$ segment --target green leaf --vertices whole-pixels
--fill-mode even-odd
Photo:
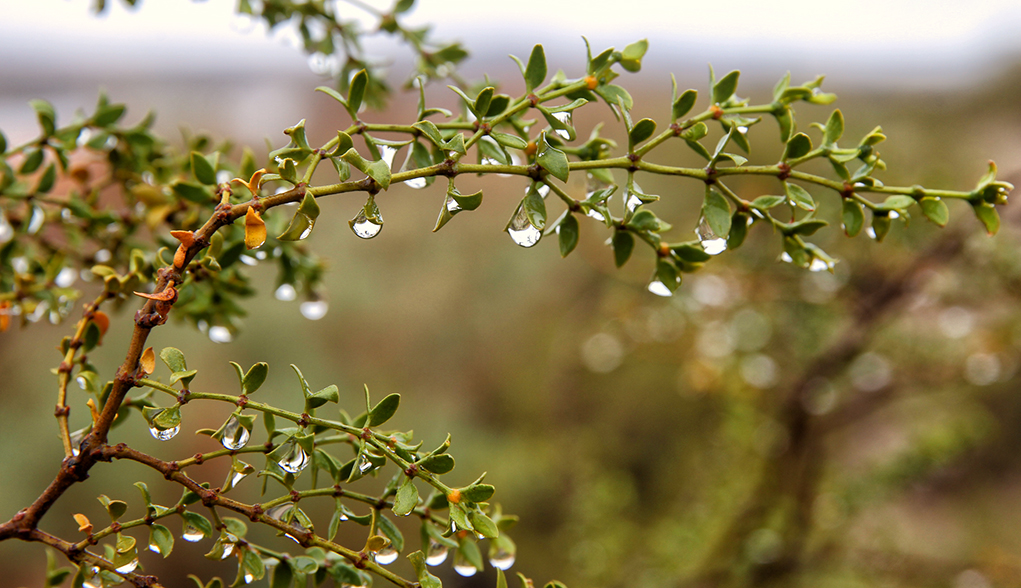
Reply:
[[[36,171],[40,167],[44,160],[44,152],[40,149],[31,149],[25,151],[25,157],[18,171],[21,174],[30,174]]]
[[[289,562],[294,571],[305,575],[313,574],[318,570],[319,566],[315,559],[311,557],[303,555],[290,558]]]
[[[615,263],[617,267],[621,267],[627,262],[631,255],[634,245],[634,238],[630,232],[623,230],[616,230],[612,238],[612,242],[614,254]]]
[[[886,214],[879,214],[874,210],[872,221],[872,228],[875,240],[880,243],[889,231],[891,224],[891,219]]]
[[[798,132],[787,141],[785,152],[782,159],[785,161],[802,157],[811,151],[813,147],[810,137],[804,133]]]
[[[661,283],[671,292],[676,291],[680,284],[680,277],[675,265],[666,259],[662,258],[657,260],[655,275],[655,279]]]
[[[860,203],[850,198],[844,198],[842,205],[842,222],[846,236],[855,237],[861,230],[864,223],[864,215],[862,207]]]
[[[361,107],[362,103],[368,83],[368,74],[364,69],[356,73],[350,83],[347,102],[349,110],[353,118],[356,118],[357,113]]]
[[[490,104],[492,100],[495,89],[490,85],[479,92],[472,105],[477,118],[482,119],[488,114]]]
[[[201,183],[207,185],[216,185],[216,179],[215,163],[212,163],[207,157],[196,151],[192,151],[190,155],[190,160],[192,171],[196,179]],[[214,154],[215,159],[218,159],[218,152]]]
[[[414,568],[421,588],[442,588],[440,580],[429,572],[426,563],[424,554],[419,550],[407,556]]]
[[[621,53],[620,65],[626,70],[633,73],[641,70],[641,61],[648,49],[648,41],[643,39],[634,43],[627,45]]]
[[[730,232],[732,219],[729,205],[724,197],[714,190],[707,186],[702,210],[702,214],[705,218],[713,232],[720,238],[725,238]]]
[[[727,248],[732,250],[736,249],[742,245],[746,237],[749,225],[748,221],[750,217],[745,213],[739,211],[734,213],[732,218],[731,229],[727,239]]]
[[[289,588],[292,586],[293,578],[293,573],[289,563],[287,560],[281,560],[274,568],[272,579],[270,583],[270,588]]]
[[[329,402],[335,403],[339,402],[339,388],[335,385],[331,385],[312,394],[306,399],[306,407],[309,409],[317,408]]]
[[[169,186],[175,194],[184,199],[194,203],[203,204],[208,203],[213,199],[212,194],[200,185],[182,181],[176,181]]]
[[[532,51],[527,66],[524,68],[523,73],[527,91],[531,92],[543,83],[547,75],[547,65],[544,50],[542,44],[536,44]]]
[[[672,105],[672,123],[685,116],[693,107],[697,99],[697,90],[689,89],[682,93],[681,96],[675,98]],[[675,86],[676,89],[676,81]]]
[[[172,347],[165,347],[160,353],[160,357],[162,360],[172,372],[181,372],[187,370],[184,354],[179,349]]]
[[[180,513],[182,518],[187,526],[193,527],[201,532],[206,539],[213,534],[213,528],[210,522],[203,516],[190,511],[185,511]]]
[[[784,182],[786,195],[795,205],[809,211],[814,211],[816,206],[813,197],[803,188],[795,183]]]
[[[791,234],[810,236],[823,227],[828,226],[828,222],[824,220],[811,218],[812,219],[806,219],[787,225],[789,234]]]
[[[368,426],[379,426],[390,420],[397,410],[400,403],[400,394],[395,393],[389,395],[380,401],[369,413]]]
[[[41,176],[34,190],[35,193],[42,194],[48,193],[54,186],[56,179],[56,169],[55,164],[51,163]]]
[[[435,474],[445,474],[449,472],[454,468],[455,463],[454,458],[447,454],[439,454],[429,456],[418,462],[419,466]]]
[[[418,504],[419,496],[419,492],[413,481],[413,478],[407,478],[399,488],[394,499],[394,504],[392,509],[395,515],[400,516],[406,516],[410,514]]]
[[[893,210],[902,211],[915,204],[915,200],[911,196],[901,195],[896,195],[888,197],[882,204],[881,207],[886,210]]]
[[[113,500],[104,495],[99,495],[97,498],[106,509],[109,515],[113,521],[117,521],[126,511],[128,506],[126,502],[119,500]]]
[[[949,219],[949,211],[947,206],[940,198],[927,198],[920,199],[919,203],[924,215],[932,222],[938,226],[943,227],[946,225]]]
[[[497,141],[497,142],[505,147],[517,149],[525,149],[527,146],[527,141],[515,135],[497,132],[490,132],[490,136]]]
[[[713,85],[712,92],[712,99],[714,104],[720,104],[726,101],[735,93],[738,83],[738,79],[740,75],[740,71],[735,70],[730,72]]]
[[[249,369],[247,373],[243,373],[241,366],[232,361],[230,363],[234,368],[238,376],[243,395],[249,395],[257,390],[264,382],[268,374],[268,364],[264,362],[260,362],[255,364]]]
[[[994,205],[984,202],[973,206],[976,216],[984,226],[987,232],[990,236],[995,235],[998,231],[1000,224],[999,216]]]
[[[36,113],[39,122],[45,136],[51,136],[55,131],[55,122],[56,116],[54,108],[49,102],[38,99],[34,99],[29,101],[30,106]]]
[[[378,530],[389,539],[392,546],[398,551],[403,551],[404,547],[404,539],[402,534],[392,521],[381,513],[376,518]]]
[[[529,223],[535,228],[541,231],[546,227],[547,213],[545,203],[537,188],[538,184],[533,183],[523,200],[521,204],[528,218]]]
[[[824,128],[824,133],[823,142],[827,145],[833,145],[840,139],[844,131],[844,119],[841,111],[838,109],[833,111]]]
[[[565,182],[568,180],[570,170],[569,163],[566,153],[549,145],[546,139],[545,133],[541,133],[538,145],[539,152],[536,156],[536,163],[551,175]]]
[[[469,511],[468,516],[475,530],[480,534],[489,539],[495,538],[499,536],[499,531],[496,524],[485,514],[477,510]]]
[[[759,210],[767,210],[784,203],[787,201],[786,196],[776,195],[764,195],[757,198],[751,202],[751,206]]]
[[[494,486],[487,484],[474,484],[461,490],[463,499],[474,503],[484,502],[493,496],[495,490]]]
[[[6,152],[7,148],[7,141],[5,135],[0,130],[0,154],[2,154]]]
[[[156,546],[157,552],[165,558],[171,554],[174,544],[174,538],[172,532],[165,526],[158,524],[153,524],[150,528],[150,532],[149,547]]]
[[[619,86],[611,84],[606,84],[597,86],[594,92],[604,99],[611,107],[617,107],[622,103],[625,110],[630,110],[633,106],[633,99],[629,93],[623,88]]]
[[[159,414],[154,417],[152,422],[158,429],[165,430],[174,428],[180,425],[181,420],[180,405],[175,405],[173,406],[162,410]]]
[[[566,217],[555,227],[558,234],[559,247],[562,257],[566,257],[573,251],[577,244],[579,237],[579,224],[574,215],[568,212]]]
[[[420,132],[424,136],[430,140],[435,146],[442,148],[444,144],[444,141],[438,128],[432,121],[418,121],[412,126]]]
[[[648,118],[643,118],[636,123],[629,133],[629,142],[632,149],[636,145],[646,140],[652,136],[656,129],[656,122]]]

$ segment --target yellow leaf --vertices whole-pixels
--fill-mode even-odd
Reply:
[[[141,368],[146,374],[150,374],[154,371],[155,365],[155,357],[153,348],[150,345],[142,354],[139,362]]]
[[[72,516],[79,525],[79,529],[78,530],[86,533],[90,535],[94,527],[89,520],[84,514],[77,513]]]
[[[249,207],[245,219],[245,242],[247,249],[254,249],[259,247],[265,242],[267,235],[267,230],[265,224],[260,215],[253,207]]]

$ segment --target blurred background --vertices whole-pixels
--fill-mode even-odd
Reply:
[[[297,407],[301,393],[287,364],[298,364],[312,386],[340,385],[343,407],[357,412],[363,383],[378,397],[399,391],[403,407],[391,424],[435,446],[450,432],[458,467],[449,478],[465,485],[485,470],[505,511],[522,516],[512,535],[519,548],[515,570],[544,583],[554,577],[572,586],[946,586],[972,588],[1021,585],[1021,403],[1019,399],[1021,218],[1007,206],[1000,235],[988,238],[966,204],[950,205],[951,224],[941,231],[920,217],[896,224],[883,244],[830,229],[813,240],[841,260],[833,273],[809,273],[778,262],[779,240],[756,224],[742,249],[722,254],[667,299],[645,291],[653,260],[642,252],[617,271],[601,225],[583,223],[579,249],[562,261],[552,239],[523,251],[501,231],[526,186],[518,178],[464,179],[461,192],[485,189],[485,205],[430,234],[444,192],[438,185],[418,192],[399,185],[378,197],[387,228],[371,242],[355,238],[345,225],[362,204],[358,195],[323,199],[319,226],[307,243],[329,264],[324,318],[307,321],[296,301],[275,300],[272,268],[253,267],[260,295],[246,302],[250,315],[230,344],[218,344],[188,326],[172,323],[153,332],[151,345],[181,347],[198,373],[193,389],[235,391],[235,375],[226,361],[271,363],[261,401]],[[460,72],[470,80],[487,73],[512,95],[522,88],[509,52],[525,57],[535,42],[546,45],[551,71],[582,74],[585,34],[596,51],[647,37],[651,45],[642,72],[620,79],[635,97],[635,118],[669,116],[670,73],[705,96],[709,61],[719,73],[741,68],[739,95],[766,103],[773,84],[789,69],[796,84],[824,73],[854,139],[880,124],[891,139],[879,147],[891,169],[879,175],[885,183],[969,190],[993,158],[1006,181],[1021,182],[1021,8],[1014,2],[865,2],[837,9],[824,3],[738,1],[714,6],[634,0],[620,6],[522,1],[504,5],[421,0],[410,21],[434,24],[437,39],[461,39],[473,55]],[[143,2],[136,12],[116,3],[99,19],[83,1],[0,2],[0,126],[14,145],[36,132],[29,98],[49,99],[65,121],[76,108],[91,108],[100,87],[129,107],[128,122],[155,110],[159,135],[181,143],[182,129],[251,146],[261,155],[285,143],[281,130],[305,117],[311,143],[322,142],[350,123],[333,101],[311,90],[324,80],[310,69],[291,29],[266,30],[232,14],[233,2]],[[55,348],[71,326],[38,324],[0,334],[0,518],[33,501],[53,477],[62,454],[53,417]],[[141,467],[100,465],[44,519],[43,529],[69,537],[77,534],[71,511],[102,520],[99,493],[130,502],[129,517],[142,512],[133,481],[146,479],[158,503],[174,503],[179,493]],[[702,185],[641,176],[642,188],[663,198],[653,209],[676,226],[669,239],[685,240],[697,222]],[[233,567],[200,558],[209,545],[178,542],[169,561],[143,556],[142,565],[170,586],[183,585],[185,573],[233,578]],[[137,418],[113,436],[167,460],[209,451],[216,442],[186,434],[160,444]],[[9,586],[40,586],[45,554],[36,545],[0,543],[0,575]],[[122,358],[130,330],[130,304],[90,360],[110,378]],[[368,49],[390,65],[394,86],[404,82],[412,64],[405,48],[380,37]],[[781,151],[774,122],[769,119],[751,130],[752,161],[773,161]],[[411,121],[415,97],[396,94],[388,110],[364,115],[371,122]],[[184,430],[219,426],[229,410],[184,408]],[[493,572],[462,579],[447,565],[435,570],[447,586],[490,586]],[[583,109],[574,119],[581,137],[610,114],[602,105]],[[830,107],[797,105],[802,129],[829,116]],[[455,109],[455,95],[438,84],[426,90],[431,103]],[[332,505],[303,502],[318,525],[326,526]],[[218,486],[227,465],[213,463],[195,475]],[[771,184],[736,184],[746,198],[774,189]],[[662,160],[688,161],[673,147],[656,150]],[[417,529],[408,526],[409,552],[417,548]],[[358,526],[346,538],[353,546],[364,539]],[[237,491],[256,502],[258,484]],[[585,183],[572,179],[569,190],[581,196]],[[623,130],[608,123],[608,135],[623,140]]]

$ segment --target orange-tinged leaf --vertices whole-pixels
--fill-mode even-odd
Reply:
[[[180,230],[170,231],[170,235],[182,243],[185,247],[189,247],[195,242],[194,233],[191,231]]]
[[[265,224],[260,215],[253,207],[249,207],[246,214],[245,221],[245,243],[248,250],[260,247],[265,242],[267,235],[267,230]]]
[[[187,254],[187,247],[182,243],[178,248],[175,253],[174,260],[174,265],[175,267],[183,270]]]
[[[173,286],[168,285],[165,289],[159,292],[151,294],[135,291],[134,294],[144,298],[159,301],[167,301],[175,299],[177,294]]]
[[[86,533],[90,535],[94,527],[89,520],[84,514],[76,513],[72,516],[79,525],[79,529],[78,530]]]
[[[110,321],[108,315],[101,311],[97,311],[93,313],[92,320],[97,326],[99,328],[101,335],[105,335],[109,327]]]
[[[141,369],[147,374],[151,374],[155,368],[155,356],[153,348],[150,345],[142,354],[139,361]]]
[[[90,410],[92,420],[94,425],[98,421],[100,414],[95,402],[93,398],[89,398],[86,403]]]
[[[240,178],[235,178],[230,181],[233,183],[243,184],[250,192],[254,196],[258,195],[262,176],[267,173],[267,170],[263,168],[254,172],[251,178],[247,181]]]
[[[11,305],[9,301],[0,302],[0,332],[4,332],[9,328],[10,322],[10,314],[9,309]]]

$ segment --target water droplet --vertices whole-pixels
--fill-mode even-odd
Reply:
[[[246,572],[243,579],[245,584],[250,584],[253,580],[254,582],[254,575],[249,572]]]
[[[744,126],[738,126],[737,129],[739,133],[744,134],[748,132],[748,127]]]
[[[204,536],[203,532],[197,527],[189,523],[185,523],[181,536],[184,541],[191,542],[196,542],[202,539]]]
[[[537,193],[544,199],[549,195],[550,189],[548,185],[544,183],[540,183],[536,188]]]
[[[27,228],[27,233],[35,235],[41,228],[45,219],[45,214],[41,208],[37,207],[33,207],[31,216]]]
[[[876,234],[874,228],[870,226],[866,228],[866,233],[870,238],[875,239],[876,239]]]
[[[792,263],[793,259],[787,252],[783,252],[780,256],[780,260],[787,263]]]
[[[233,542],[224,544],[224,548],[223,552],[221,556],[221,560],[226,559],[233,553],[235,546]]]
[[[705,252],[711,255],[718,255],[727,249],[727,244],[726,239],[720,237],[715,234],[705,217],[702,217],[695,232]]]
[[[833,263],[825,261],[819,258],[813,258],[809,266],[809,271],[817,272],[824,271],[829,271],[833,269]]]
[[[75,457],[80,454],[80,446],[83,439],[85,435],[85,430],[83,429],[71,433],[70,437],[70,441],[72,449],[72,453]]]
[[[277,288],[274,295],[277,300],[284,301],[293,301],[296,297],[296,291],[292,284],[283,284]]]
[[[86,379],[82,376],[78,376],[76,379],[76,382],[82,390],[86,390],[88,384]]]
[[[417,177],[419,178],[414,178],[404,181],[404,184],[409,187],[415,189],[421,189],[427,187],[427,182],[426,178],[422,177]]]
[[[134,571],[137,567],[139,563],[138,559],[136,558],[127,563],[115,569],[116,572],[120,574],[128,574]]]
[[[360,472],[364,474],[372,468],[372,463],[366,458],[362,457],[359,462],[358,468]]]
[[[230,450],[238,450],[246,445],[250,437],[249,431],[243,427],[239,419],[235,415],[231,415],[230,419],[225,427],[223,436],[220,441],[224,447]]]
[[[150,432],[155,439],[162,441],[166,441],[174,437],[181,430],[179,425],[169,429],[160,429],[154,426],[150,427]]]
[[[448,556],[449,550],[448,546],[430,539],[426,557],[426,564],[430,566],[437,566],[445,562]]]
[[[573,126],[572,119],[572,112],[568,111],[569,112],[560,112],[552,113],[554,117],[563,123],[569,126]],[[570,140],[570,134],[567,130],[557,129],[555,134],[566,140]]]
[[[98,567],[92,567],[82,575],[88,576],[83,579],[82,588],[102,588],[102,581],[100,576]]]
[[[239,258],[242,263],[249,266],[257,266],[258,262],[253,256],[247,255],[241,255]]]
[[[232,342],[233,336],[228,328],[220,325],[216,325],[208,328],[208,336],[210,340],[216,343],[227,343]]]
[[[662,281],[657,278],[650,282],[647,288],[648,291],[656,295],[664,297],[669,297],[673,295],[673,293]]]
[[[270,508],[265,512],[266,516],[280,521],[287,522],[285,516],[289,511],[293,509],[293,504],[285,503]]]
[[[391,146],[385,145],[380,145],[379,150],[381,159],[386,162],[388,168],[392,169],[393,160],[397,152],[397,149]]]
[[[324,300],[309,300],[300,304],[300,313],[308,320],[318,320],[324,317],[328,310],[328,303]]]
[[[455,572],[464,577],[469,577],[473,576],[477,573],[478,569],[466,559],[460,551],[455,552],[453,567]]]
[[[159,547],[155,542],[151,542],[148,546],[148,550],[151,552],[155,553],[159,553],[160,552]]]
[[[315,52],[309,56],[307,62],[310,69],[315,75],[327,75],[331,73],[332,65],[330,56],[320,52]]]
[[[296,442],[291,441],[291,448],[278,463],[282,470],[292,473],[299,473],[308,465],[309,459],[304,450]]]
[[[519,205],[518,209],[511,223],[506,230],[512,239],[517,245],[528,248],[533,246],[538,243],[542,235],[540,230],[532,226],[524,209],[523,205]]]
[[[91,129],[87,128],[82,128],[80,132],[76,141],[77,146],[81,147],[85,146],[92,137],[92,133]]]
[[[605,216],[597,210],[591,209],[585,214],[590,218],[592,218],[600,222],[605,222]]]
[[[501,548],[491,555],[489,561],[493,567],[502,570],[506,570],[513,566],[515,562],[515,554]]]
[[[463,210],[454,198],[448,195],[445,202],[445,205],[447,209],[451,214],[455,214]]]
[[[356,217],[350,221],[350,225],[354,233],[359,237],[363,239],[370,239],[378,235],[382,228],[382,221],[381,217],[377,217],[378,222],[368,219],[363,208]]]
[[[888,215],[889,219],[896,219],[900,218],[900,214],[896,211],[890,211]]]
[[[11,260],[13,268],[17,273],[27,273],[29,270],[29,264],[27,259],[22,256],[18,256]]]
[[[64,267],[57,275],[54,280],[54,283],[59,287],[66,288],[71,286],[77,280],[77,273],[72,267]]]
[[[102,264],[108,262],[112,258],[112,254],[109,250],[105,249],[99,249],[94,255],[94,260],[98,263]]]
[[[375,562],[381,565],[388,565],[396,561],[399,555],[398,551],[394,548],[392,544],[387,544],[375,554]]]
[[[235,471],[231,480],[231,488],[236,487],[238,483],[244,479],[248,475],[243,472]]]

